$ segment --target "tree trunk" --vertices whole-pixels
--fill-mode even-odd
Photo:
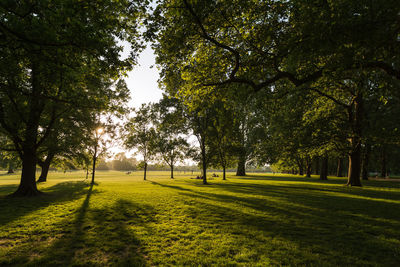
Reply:
[[[226,180],[226,166],[223,166],[223,180]]]
[[[145,162],[144,167],[144,180],[146,180],[147,168],[147,162]]]
[[[349,153],[349,165],[348,180],[347,185],[356,186],[361,186],[360,173],[361,175],[361,154],[362,150],[361,148],[362,126],[362,119],[363,111],[362,94],[358,93],[354,100],[354,113],[351,106],[349,110],[349,122],[351,126],[352,130],[352,135],[350,138],[351,150]]]
[[[237,169],[236,176],[246,176],[246,158],[243,152],[239,155],[239,159]]]
[[[298,168],[298,172],[300,176],[303,176],[304,174],[303,166],[303,162],[300,158],[298,161],[297,159]]]
[[[36,155],[36,151],[33,144],[31,146],[23,148],[22,169],[20,184],[16,192],[11,195],[12,197],[29,196],[36,196],[42,193],[37,189],[35,176],[36,174],[36,166],[37,162]]]
[[[38,182],[46,182],[47,180],[48,171],[50,166],[50,161],[49,163],[43,162],[43,164],[39,164],[41,168],[41,173],[37,181]]]
[[[172,164],[170,165],[171,179],[175,178],[174,177],[174,165]]]
[[[361,159],[361,148],[359,148],[354,151],[352,151],[349,155],[349,166],[348,177],[348,181],[347,185],[356,186],[361,186],[360,174],[361,170],[361,165],[360,167]]]
[[[386,178],[387,176],[387,160],[386,149],[384,145],[382,146],[381,155],[381,176],[382,178]]]
[[[362,163],[362,180],[368,180],[369,172],[369,158],[371,150],[371,147],[369,143],[367,142],[365,145],[365,149],[363,154]]]
[[[7,174],[11,174],[15,172],[14,171],[12,166],[10,163]]]
[[[207,181],[207,165],[204,159],[203,158],[202,164],[203,180],[203,184],[208,184]]]
[[[319,175],[320,168],[319,164],[320,166],[319,162],[320,164],[319,159],[319,157],[316,157],[315,160],[315,174],[318,175]]]
[[[50,152],[49,153],[47,156],[45,161],[44,162],[40,162],[39,160],[39,164],[41,168],[41,174],[37,182],[45,182],[47,181],[47,177],[49,169],[51,162],[54,157],[54,153]]]
[[[343,177],[343,158],[338,158],[337,172],[336,175],[338,177]]]
[[[311,178],[312,168],[312,159],[311,161],[310,157],[306,157],[306,176],[307,178]]]
[[[91,183],[93,186],[95,177],[95,172],[97,157],[97,144],[96,144],[93,157],[92,173],[92,178]]]
[[[323,180],[327,180],[328,172],[328,157],[326,156],[325,155],[322,159],[321,169],[320,174],[320,178],[318,179]]]
[[[39,76],[38,67],[39,67],[34,58],[31,58],[31,91],[28,98],[29,114],[26,123],[26,129],[24,133],[24,140],[22,143],[22,150],[20,151],[20,155],[22,162],[22,170],[20,184],[16,192],[15,192],[10,196],[35,196],[42,193],[37,189],[35,175],[36,175],[37,153],[37,143],[39,123],[40,117],[44,107],[44,105],[41,101],[41,86],[38,77]]]

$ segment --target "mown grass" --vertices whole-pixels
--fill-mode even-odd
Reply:
[[[215,177],[207,186],[202,185],[200,180],[188,179],[195,176],[179,173],[174,180],[168,178],[169,172],[150,172],[148,181],[143,181],[141,171],[128,175],[117,172],[98,172],[96,185],[90,186],[82,173],[50,173],[48,181],[38,187],[48,194],[35,198],[4,198],[15,190],[18,182],[18,175],[0,175],[0,265],[30,265],[35,266],[58,265],[64,266],[73,265],[88,266],[95,265],[152,266],[156,265],[205,266],[267,266],[271,265],[330,266],[400,266],[400,183],[396,181],[367,181],[362,188],[345,187],[343,179],[330,177],[329,181],[320,181],[314,177],[310,179],[294,176],[264,175],[260,174],[243,177],[228,176],[227,182]]]

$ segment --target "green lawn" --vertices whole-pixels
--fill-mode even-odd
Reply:
[[[183,173],[176,173],[176,180],[168,179],[169,172],[149,172],[148,181],[143,181],[141,171],[128,175],[118,172],[98,172],[96,185],[92,187],[84,179],[83,173],[50,173],[48,182],[38,187],[47,194],[37,198],[12,199],[4,197],[15,190],[18,182],[18,175],[0,175],[0,265],[62,265],[130,265],[233,266],[303,265],[312,266],[400,266],[400,183],[396,181],[367,181],[362,188],[344,187],[345,179],[331,178],[327,181],[290,176],[266,175],[257,174],[238,178],[229,174],[227,182],[215,177],[207,186]]]

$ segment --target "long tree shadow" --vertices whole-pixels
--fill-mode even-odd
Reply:
[[[321,180],[315,177],[309,178],[302,176],[294,176],[296,175],[291,176],[271,175],[246,175],[248,176],[234,178],[240,180],[253,180],[257,181],[264,180],[271,181],[269,180],[276,181],[297,182],[303,182],[321,184],[346,184],[346,178],[328,177],[328,180]]]
[[[263,181],[261,180],[270,181],[295,182],[304,182],[319,185],[341,185],[345,186],[346,184],[347,178],[341,177],[328,177],[328,180],[320,180],[315,177],[309,178],[302,176],[295,176],[261,175],[250,175],[243,177],[236,177],[235,179],[239,180],[256,181]],[[383,187],[400,188],[400,181],[384,180],[362,180],[362,184],[366,186],[372,185],[373,186]]]
[[[262,232],[268,236],[278,237],[288,240],[306,250],[315,250],[338,257],[343,257],[349,265],[356,257],[361,261],[379,265],[386,262],[388,266],[400,260],[400,255],[398,250],[400,221],[400,216],[387,211],[395,211],[399,205],[384,203],[374,204],[370,201],[355,199],[338,202],[339,198],[317,196],[307,196],[311,200],[298,206],[298,199],[295,195],[289,199],[281,196],[288,201],[272,201],[231,196],[223,194],[211,194],[203,192],[192,194],[181,192],[180,194],[192,198],[212,200],[206,204],[195,203],[196,207],[193,217],[201,221],[209,220],[211,213],[214,217],[219,214],[220,220],[227,218],[235,221],[245,229],[249,227]],[[240,208],[231,208],[232,202]],[[331,205],[325,205],[324,201],[328,201]],[[376,251],[372,256],[370,250]],[[359,251],[354,255],[351,251]],[[219,205],[211,204],[216,201]],[[378,210],[385,209],[385,213]],[[333,206],[337,210],[332,210]],[[377,238],[379,235],[382,239]]]
[[[334,258],[338,259],[336,263],[329,263],[333,265],[351,265],[353,261],[364,264],[389,266],[400,261],[400,252],[398,248],[400,241],[400,222],[399,203],[383,201],[387,199],[397,200],[399,196],[398,192],[380,192],[365,190],[348,190],[342,187],[335,189],[319,188],[302,186],[294,187],[283,185],[238,184],[232,183],[214,185],[218,190],[210,192],[205,190],[193,190],[175,185],[153,183],[161,186],[177,190],[189,207],[186,212],[196,225],[203,225],[209,227],[217,222],[220,231],[252,239],[256,238],[249,233],[248,228],[264,234],[260,236],[288,240],[303,250],[321,253],[320,258]],[[261,238],[256,250],[263,247],[262,243],[269,241]],[[318,264],[314,259],[303,264]],[[267,252],[259,250],[260,255]],[[371,250],[376,252],[371,255]]]
[[[90,189],[74,220],[66,225],[60,226],[64,228],[62,235],[51,246],[44,249],[45,251],[44,256],[30,263],[44,265],[60,265],[64,266],[79,265],[84,266],[93,265],[142,266],[146,265],[147,258],[139,240],[136,236],[132,227],[142,227],[147,230],[149,229],[147,225],[152,219],[153,208],[145,205],[141,205],[122,199],[117,200],[114,205],[102,208],[89,208],[91,191]]]
[[[73,201],[82,197],[87,191],[89,184],[85,182],[62,182],[51,187],[45,188],[43,191],[47,193],[34,198],[14,198],[0,197],[0,225],[4,225],[16,220],[21,217],[47,206]],[[9,192],[9,188],[13,188],[13,185],[9,185],[5,186],[1,186],[0,191],[4,191]]]

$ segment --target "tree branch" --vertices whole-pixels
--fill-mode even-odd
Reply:
[[[373,62],[367,62],[365,65],[366,67],[371,68],[376,68],[380,69],[384,71],[389,75],[399,80],[400,80],[400,70],[396,70],[392,65],[386,62],[382,61],[377,61]]]
[[[312,88],[311,86],[310,90],[314,91],[321,95],[322,96],[323,96],[329,99],[335,103],[343,107],[347,108],[351,107],[350,106],[338,100],[332,96],[329,95],[315,88]]]

